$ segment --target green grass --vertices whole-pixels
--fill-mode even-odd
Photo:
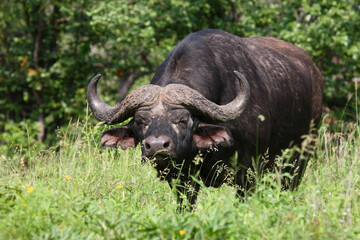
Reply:
[[[317,154],[310,161],[302,182],[296,191],[280,191],[280,185],[258,183],[256,190],[242,201],[235,199],[235,188],[231,186],[224,186],[218,189],[202,188],[195,211],[178,213],[174,195],[166,183],[159,180],[154,169],[148,164],[140,163],[140,148],[125,150],[104,149],[99,147],[98,138],[102,126],[91,126],[87,123],[76,123],[70,124],[66,131],[61,133],[61,140],[58,145],[45,151],[38,152],[35,145],[32,149],[15,149],[13,154],[0,154],[0,239],[360,239],[360,130],[358,125],[354,124],[339,125],[340,132],[330,133],[328,126],[324,124],[320,130]],[[265,175],[264,181],[273,179],[273,174]]]

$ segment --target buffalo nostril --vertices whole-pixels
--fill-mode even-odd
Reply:
[[[171,139],[167,136],[162,135],[158,137],[152,136],[147,137],[144,142],[143,147],[143,153],[148,156],[151,156],[158,153],[163,152],[172,151],[173,145],[173,143]]]
[[[170,141],[168,141],[164,143],[163,146],[165,149],[169,148],[170,144]]]

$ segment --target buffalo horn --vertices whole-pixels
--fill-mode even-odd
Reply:
[[[132,117],[136,109],[142,106],[147,106],[153,104],[156,100],[159,93],[159,86],[151,85],[147,85],[138,89],[131,93],[120,103],[118,103],[114,106],[110,106],[103,102],[99,97],[97,91],[97,84],[100,78],[101,78],[101,74],[98,74],[92,78],[88,86],[87,97],[90,109],[98,120],[106,123],[107,124],[114,124],[122,122],[130,117]]]
[[[234,120],[239,117],[246,107],[250,97],[250,88],[247,80],[240,72],[234,71],[235,74],[239,81],[237,85],[237,90],[238,94],[233,101],[225,105],[219,105],[207,99],[197,91],[188,87],[184,85],[176,84],[171,84],[166,86],[166,90],[167,94],[165,94],[168,102],[175,104],[179,104],[184,106],[192,112],[209,118],[216,122],[226,122]]]

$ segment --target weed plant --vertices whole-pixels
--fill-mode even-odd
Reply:
[[[301,184],[295,191],[282,191],[279,179],[280,171],[266,174],[256,181],[256,188],[249,194],[240,200],[235,197],[236,190],[235,186],[225,185],[218,189],[202,187],[195,211],[178,213],[175,196],[166,183],[157,179],[155,171],[149,163],[141,163],[141,152],[139,148],[125,150],[119,149],[106,149],[99,146],[99,134],[104,126],[92,126],[87,121],[70,123],[65,131],[58,132],[61,140],[57,145],[41,152],[36,146],[24,149],[19,145],[0,155],[0,239],[360,239],[360,155],[360,128],[356,123],[338,124],[339,132],[330,132],[328,125],[323,123],[319,131],[318,144],[309,162]]]

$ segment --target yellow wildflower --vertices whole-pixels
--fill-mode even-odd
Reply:
[[[25,207],[28,205],[25,203],[22,205]]]
[[[70,177],[72,176],[68,176],[68,175],[63,178],[68,179],[72,178]]]
[[[27,192],[30,193],[32,193],[34,191],[34,187],[29,187],[31,188],[28,188]]]
[[[116,187],[119,189],[122,189],[124,187],[120,185]]]
[[[180,230],[179,233],[182,237],[184,234],[186,234],[186,231],[184,230]]]
[[[25,183],[26,188],[28,185],[29,187],[29,183]]]

